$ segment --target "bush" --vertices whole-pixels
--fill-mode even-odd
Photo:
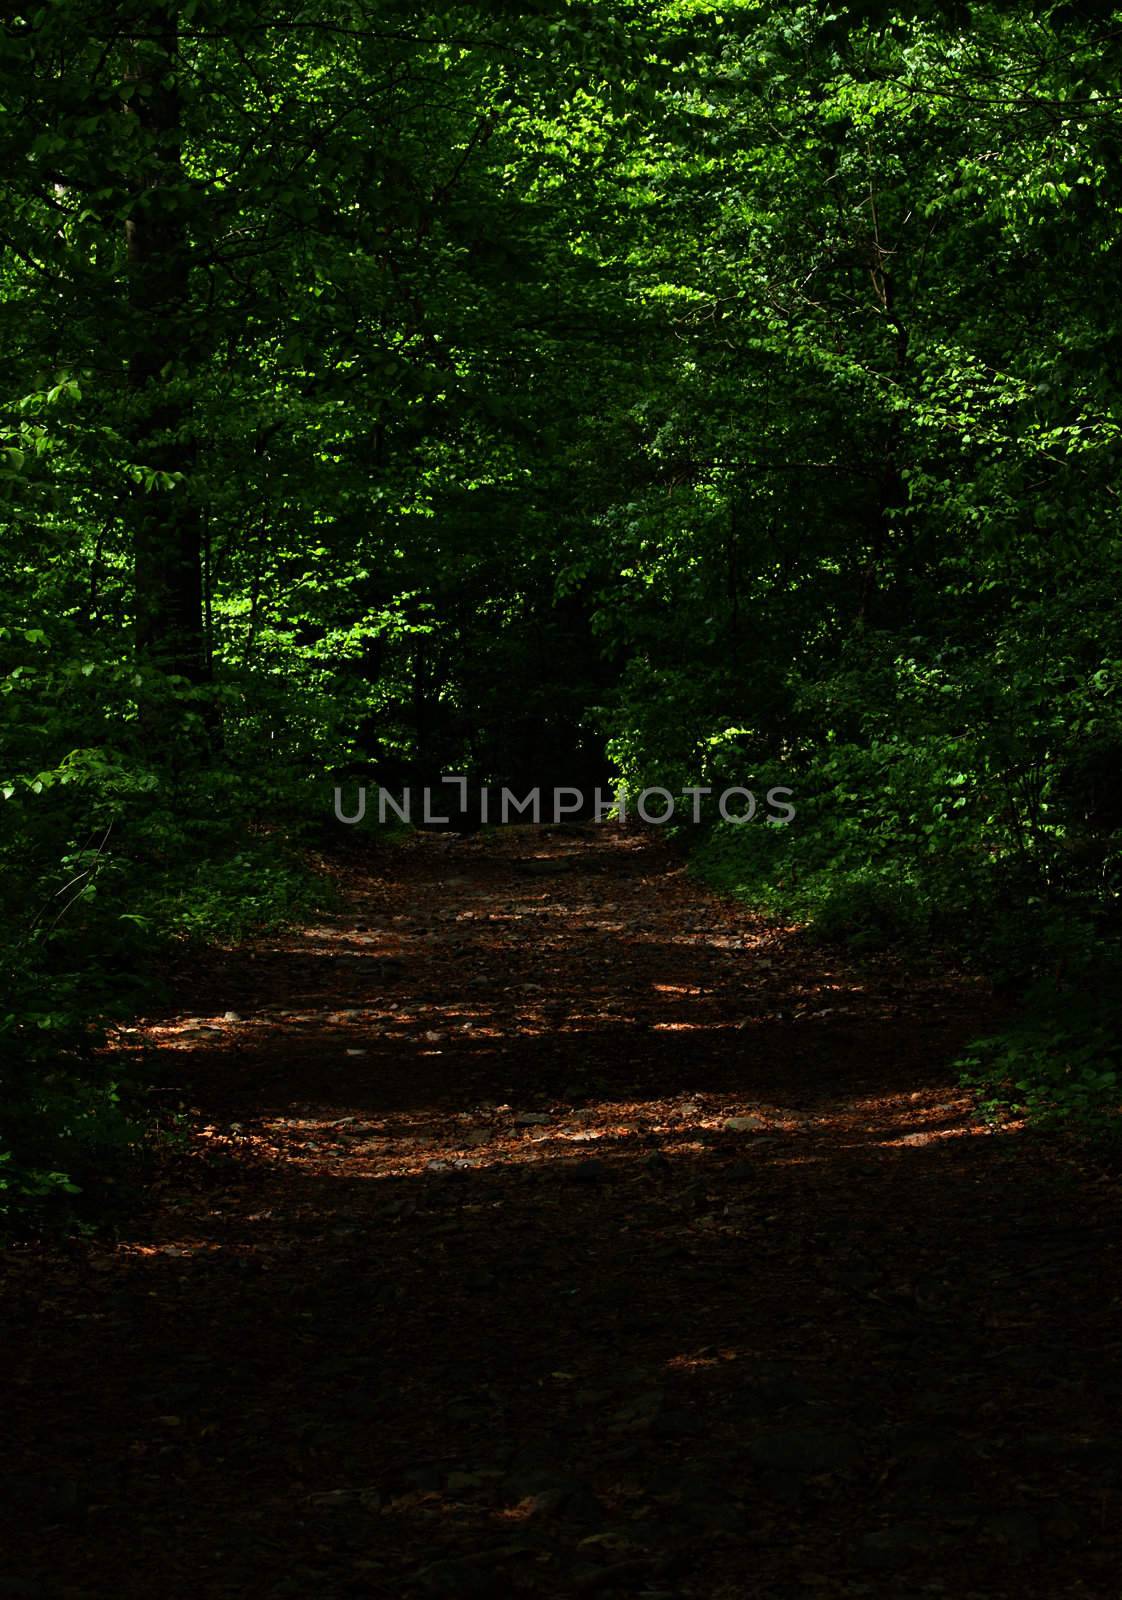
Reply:
[[[9,851],[0,863],[24,914],[6,928],[0,955],[6,980],[0,1006],[0,1232],[57,1225],[95,1216],[144,1152],[148,1134],[142,1083],[125,1080],[103,1051],[107,1025],[159,1000],[168,959],[185,943],[227,942],[305,914],[324,898],[324,888],[283,833],[253,829],[243,816],[204,804],[196,793],[193,814],[150,802],[117,806],[112,830],[102,830],[95,850],[75,833],[63,834],[66,817],[54,806],[51,827],[57,830],[54,859],[40,846],[33,857]]]

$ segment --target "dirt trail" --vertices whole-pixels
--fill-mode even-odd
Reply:
[[[159,1047],[165,1100],[189,1106],[193,1132],[118,1245],[12,1253],[5,1296],[4,1597],[572,1595],[678,1597],[1119,1595],[1122,1464],[1117,1182],[1040,1137],[979,1129],[948,1063],[987,1019],[984,992],[962,980],[861,972],[705,894],[657,837],[515,829],[466,842],[430,837],[340,868],[345,909],[321,925],[235,952],[193,978],[189,1012],[150,1020],[126,1043]]]

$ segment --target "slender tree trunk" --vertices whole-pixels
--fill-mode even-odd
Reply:
[[[899,416],[893,416],[886,435],[876,506],[873,518],[869,554],[862,576],[856,625],[859,631],[872,623],[880,585],[883,559],[891,540],[894,525],[907,501],[907,487],[900,469],[901,431]],[[893,340],[893,364],[896,381],[901,381],[907,365],[909,332],[897,313],[894,281],[886,269],[874,204],[873,210],[875,237],[872,247],[870,274],[875,294]]]
[[[729,522],[727,542],[727,586],[729,605],[729,627],[730,645],[735,652],[739,644],[740,626],[740,551],[741,491],[738,486],[731,492],[729,506]]]
[[[190,416],[190,387],[196,334],[190,319],[186,193],[181,156],[182,127],[175,9],[170,6],[146,14],[144,36],[135,43],[133,77],[136,86],[128,112],[140,120],[145,153],[131,217],[126,225],[132,343],[129,363],[133,460],[151,479],[136,486],[132,499],[136,647],[141,667],[179,676],[196,686],[208,680],[210,667],[203,611],[203,516],[190,482],[195,453]],[[150,728],[164,720],[148,694],[141,712]]]

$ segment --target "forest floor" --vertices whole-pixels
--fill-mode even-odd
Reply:
[[[653,1600],[857,1596],[1112,1596],[1122,1593],[1122,1341],[1117,1173],[1067,1140],[978,1123],[950,1062],[995,1015],[982,985],[941,969],[917,976],[884,959],[859,967],[704,891],[660,838],[602,830],[525,829],[463,841],[430,836],[335,863],[341,905],[318,924],[218,955],[191,973],[178,1005],[123,1036],[121,1048],[153,1051],[164,1100],[189,1108],[181,1148],[165,1156],[144,1207],[113,1240],[9,1252],[5,1297],[1,1597],[372,1596],[626,1595]]]

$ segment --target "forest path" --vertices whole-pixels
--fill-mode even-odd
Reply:
[[[3,1597],[574,1595],[678,1597],[1117,1595],[1122,1447],[1110,1410],[1122,1393],[1116,1262],[1117,1184],[1038,1136],[979,1128],[949,1062],[988,1018],[984,992],[958,978],[860,970],[704,892],[657,836],[520,828],[463,842],[434,836],[346,861],[341,910],[315,927],[259,940],[192,975],[191,1012],[150,1019],[126,1042],[158,1047],[164,1099],[190,1106],[194,1131],[118,1244],[13,1254],[7,1302]]]

